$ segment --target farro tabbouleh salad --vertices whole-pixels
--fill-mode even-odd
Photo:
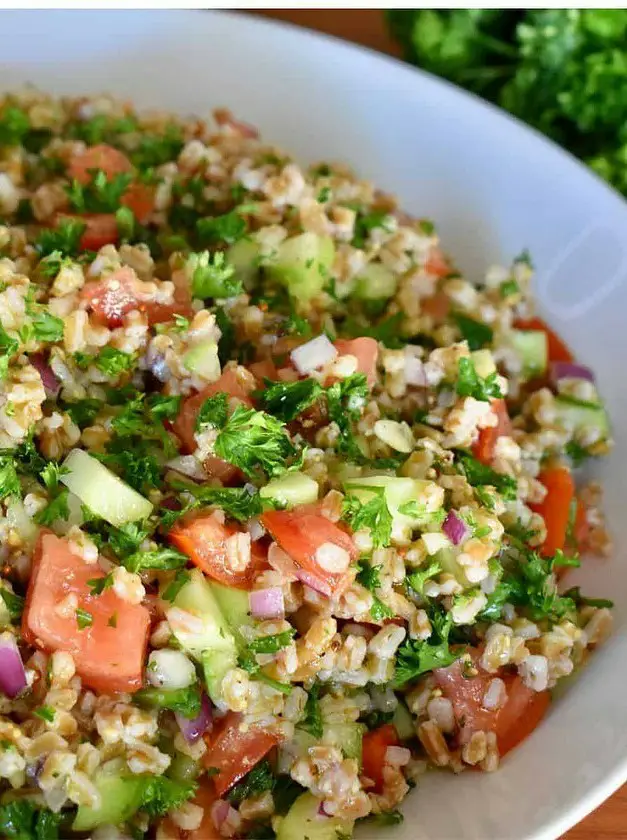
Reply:
[[[440,247],[432,222],[407,218],[392,199],[336,163],[303,168],[222,109],[212,125],[167,114],[138,115],[129,104],[104,97],[55,100],[30,89],[0,101],[0,835],[21,840],[140,838],[207,840],[220,837],[331,840],[350,838],[358,821],[400,822],[400,803],[428,768],[497,770],[500,760],[541,722],[556,682],[580,666],[611,629],[610,602],[590,599],[558,579],[585,554],[609,551],[597,485],[577,483],[577,467],[611,448],[608,419],[591,374],[532,311],[530,258],[523,254],[476,285],[464,279]]]

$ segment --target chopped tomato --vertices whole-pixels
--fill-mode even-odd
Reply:
[[[500,436],[511,434],[511,426],[506,404],[504,399],[494,399],[491,404],[493,409],[497,415],[497,425],[481,429],[477,440],[472,448],[474,457],[488,466],[493,460],[497,441]]]
[[[168,539],[190,558],[192,562],[206,574],[223,584],[242,589],[249,590],[260,571],[267,567],[264,550],[256,543],[252,543],[251,560],[243,570],[235,570],[230,559],[229,540],[239,531],[236,527],[220,522],[214,513],[202,513],[189,518],[185,518],[177,522],[168,535]]]
[[[117,175],[133,171],[133,166],[125,154],[113,147],[105,144],[99,144],[88,148],[83,152],[73,157],[68,166],[68,176],[82,184],[90,184],[94,172],[101,169],[109,180]]]
[[[202,780],[195,795],[189,802],[203,809],[203,818],[198,828],[191,830],[180,829],[168,815],[160,823],[160,832],[170,840],[217,840],[221,840],[221,836],[214,824],[212,808],[218,797],[214,787],[210,780]]]
[[[574,498],[575,487],[571,471],[564,467],[560,466],[544,469],[538,476],[538,480],[548,489],[544,500],[538,504],[529,504],[530,508],[543,517],[547,530],[546,538],[541,548],[541,554],[548,557],[554,555],[557,550],[564,549],[571,511],[571,504]]]
[[[153,285],[140,280],[130,267],[124,266],[98,280],[87,282],[81,292],[81,298],[98,317],[109,327],[117,327],[122,325],[124,317],[127,313],[135,310],[145,313],[150,324],[160,323],[171,319],[175,313],[187,315],[189,310],[182,301],[182,294],[179,295],[181,302],[177,304],[177,290],[175,289],[174,304],[164,304],[151,300],[153,293]]]
[[[191,453],[197,448],[194,435],[197,414],[206,399],[220,392],[224,392],[248,406],[252,408],[252,402],[250,396],[253,386],[239,378],[234,369],[227,369],[218,380],[184,401],[178,416],[173,424],[173,429],[182,442],[187,452]]]
[[[567,345],[563,341],[540,317],[535,317],[528,319],[514,321],[515,328],[525,330],[540,330],[546,333],[548,345],[548,356],[549,362],[563,361],[570,362],[574,360],[574,357]]]
[[[366,375],[368,384],[371,388],[376,380],[376,371],[378,355],[378,343],[374,338],[366,337],[361,337],[351,340],[339,339],[335,341],[334,345],[340,356],[345,355],[351,355],[356,357],[358,363],[357,372]]]
[[[104,246],[110,244],[117,244],[119,237],[119,233],[116,220],[115,215],[111,214],[88,214],[77,216],[78,215],[59,214],[57,217],[57,223],[66,220],[76,220],[81,222],[86,226],[80,240],[79,247],[83,250],[88,250],[97,251]]]
[[[250,364],[249,370],[263,386],[264,379],[270,379],[274,381],[278,381],[278,371],[274,363],[271,359],[266,359]]]
[[[464,664],[458,660],[450,666],[433,671],[433,676],[446,697],[451,701],[460,732],[460,742],[467,743],[474,731],[496,732],[499,753],[502,757],[521,742],[535,729],[547,710],[550,702],[549,691],[535,692],[526,686],[520,677],[503,671],[496,674],[489,674],[478,666],[479,650],[470,650],[479,673],[475,676],[465,676]],[[497,676],[505,682],[507,699],[502,709],[490,710],[483,707],[483,699],[491,681]]]
[[[451,273],[451,266],[441,250],[437,247],[433,247],[430,251],[424,267],[427,272],[438,277],[445,277]]]
[[[428,315],[435,321],[442,321],[448,316],[451,304],[450,298],[443,291],[436,291],[432,296],[420,299],[420,307],[422,314]]]
[[[284,510],[269,511],[262,515],[261,521],[270,534],[296,564],[300,580],[316,590],[328,596],[342,591],[350,581],[349,570],[349,563],[357,560],[358,552],[350,535],[320,513],[317,505],[304,505],[290,511]],[[347,562],[342,566],[343,559],[341,553],[339,558],[325,556],[325,551],[319,552],[320,548],[328,544],[343,549],[347,556]]]
[[[221,796],[243,777],[280,742],[276,734],[249,724],[242,725],[242,716],[229,711],[220,726],[206,737],[208,749],[203,758],[205,768],[219,771],[212,776],[217,794]]]
[[[23,636],[32,644],[49,651],[63,650],[70,653],[85,684],[98,692],[107,693],[133,691],[141,687],[150,620],[149,611],[140,605],[132,605],[118,597],[110,587],[97,596],[93,594],[88,582],[105,577],[98,566],[89,565],[70,550],[67,540],[59,538],[50,531],[41,530],[37,544],[22,623]],[[78,606],[71,605],[74,597]]]
[[[136,182],[129,186],[121,199],[121,204],[129,208],[133,213],[140,224],[145,224],[152,213],[154,209],[154,188],[146,184]]]
[[[396,729],[392,724],[386,724],[364,734],[362,745],[362,763],[363,775],[375,782],[375,791],[381,792],[384,784],[383,769],[386,762],[386,752],[388,747],[401,745]]]

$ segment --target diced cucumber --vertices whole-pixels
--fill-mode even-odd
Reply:
[[[395,294],[398,283],[398,277],[389,269],[381,263],[371,263],[367,264],[361,272],[357,275],[354,296],[360,299],[369,301],[378,300],[387,300]]]
[[[64,472],[59,480],[72,492],[94,513],[117,527],[133,521],[147,518],[153,510],[153,505],[145,498],[109,470],[106,466],[83,450],[75,449],[68,454],[63,464]]]
[[[167,770],[167,776],[176,781],[184,783],[195,780],[199,776],[201,769],[197,761],[181,752],[175,752],[171,762]]]
[[[279,246],[276,253],[269,258],[266,267],[269,276],[284,285],[292,297],[301,300],[308,300],[320,293],[327,281],[335,256],[335,247],[331,237],[318,235],[312,232],[307,232],[284,240]]]
[[[596,430],[602,439],[610,436],[610,428],[609,419],[605,407],[601,404],[588,403],[565,396],[560,396],[555,398],[556,419],[559,424],[576,433],[584,432],[590,430]]]
[[[190,579],[182,588],[175,598],[173,606],[200,620],[200,627],[195,627],[196,621],[187,622],[170,610],[167,615],[173,632],[180,645],[193,657],[202,663],[208,692],[213,702],[218,703],[222,700],[221,689],[222,679],[228,671],[237,665],[237,645],[228,623],[224,617],[212,588],[199,569],[194,569],[190,575]]]
[[[322,741],[325,744],[339,748],[347,758],[357,759],[361,765],[362,745],[362,740],[366,728],[364,724],[347,722],[348,723],[329,723],[324,726]]]
[[[486,378],[497,370],[491,350],[486,349],[482,349],[471,352],[470,356],[478,375],[482,378]]]
[[[354,821],[350,820],[345,820],[319,813],[320,801],[310,793],[304,793],[295,801],[285,817],[280,821],[276,834],[277,840],[336,840],[352,837]]]
[[[541,374],[546,370],[548,362],[548,342],[546,332],[539,330],[512,330],[511,337],[512,346],[519,356],[522,363],[522,375],[527,379]]]
[[[465,588],[471,586],[463,568],[458,564],[456,554],[453,548],[443,548],[434,555],[434,559],[440,564],[442,571],[451,575]]]
[[[241,626],[252,626],[253,620],[250,611],[249,596],[248,592],[223,585],[214,581],[208,581],[222,614],[233,632],[239,636]]]
[[[291,472],[273,480],[259,490],[261,498],[272,499],[282,506],[290,509],[296,506],[314,503],[318,498],[319,487],[316,481],[301,472]]]
[[[402,526],[416,526],[424,519],[420,515],[414,516],[399,512],[400,508],[409,503],[416,502],[421,512],[428,514],[436,511],[442,506],[444,494],[442,489],[433,482],[428,480],[382,475],[363,477],[358,477],[344,481],[344,487],[347,492],[356,496],[362,500],[367,500],[370,495],[368,488],[383,487],[387,506],[394,520]]]
[[[96,807],[80,805],[72,826],[73,830],[79,832],[90,831],[102,825],[118,826],[130,819],[140,807],[145,784],[146,776],[140,776],[122,775],[123,767],[104,768],[96,772],[93,782],[100,795],[100,804]]]
[[[0,630],[4,630],[11,625],[11,615],[9,610],[4,600],[0,594]],[[0,590],[5,588],[2,581],[0,579]]]
[[[10,529],[15,531],[19,536],[22,548],[33,547],[38,537],[39,529],[27,512],[21,499],[16,497],[12,497],[6,500],[6,521]],[[68,495],[68,507],[71,499],[71,494]]]
[[[209,382],[214,382],[218,380],[221,374],[221,370],[218,355],[218,346],[216,342],[212,341],[204,341],[195,345],[184,354],[183,361],[186,368],[190,371],[197,374]]]
[[[413,719],[409,711],[403,702],[399,701],[391,721],[395,728],[400,739],[403,740],[408,740],[416,736],[416,732]]]
[[[250,238],[246,237],[233,244],[226,252],[227,262],[235,268],[236,276],[245,286],[249,286],[255,278],[259,272],[260,254],[260,248],[258,243],[255,238]]]

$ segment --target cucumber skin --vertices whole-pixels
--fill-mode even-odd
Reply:
[[[146,777],[138,776],[134,777],[102,772],[94,776],[94,783],[101,795],[101,803],[99,808],[93,808],[83,805],[79,806],[78,811],[72,826],[73,831],[89,831],[103,825],[118,825],[127,821],[140,807]]]
[[[309,793],[304,793],[295,801],[285,817],[281,820],[276,833],[276,840],[336,840],[340,837],[352,838],[354,821],[342,820],[336,817],[331,817],[319,814],[320,801]]]

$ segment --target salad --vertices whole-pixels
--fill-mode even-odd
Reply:
[[[360,821],[401,822],[401,802],[429,769],[495,771],[513,748],[540,726],[556,683],[580,667],[611,629],[611,602],[589,598],[561,578],[589,553],[609,553],[598,484],[581,479],[581,464],[611,451],[610,423],[592,374],[536,314],[530,297],[531,261],[525,252],[475,285],[462,277],[427,219],[411,219],[387,196],[340,164],[324,162],[304,168],[223,109],[210,124],[165,113],[139,114],[129,104],[106,96],[54,99],[31,89],[0,100],[0,835],[18,839],[95,838],[336,840],[351,837]]]

